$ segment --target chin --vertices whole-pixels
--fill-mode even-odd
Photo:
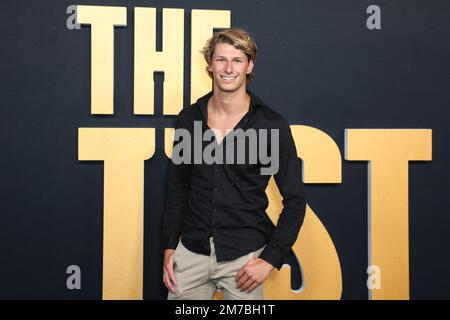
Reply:
[[[221,91],[228,92],[234,92],[239,90],[243,85],[244,84],[236,85],[224,85],[220,83],[218,83],[217,86]]]
[[[221,91],[228,92],[234,92],[238,90],[240,88],[238,87],[230,87],[218,86],[218,87]]]

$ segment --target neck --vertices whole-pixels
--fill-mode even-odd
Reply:
[[[214,112],[226,115],[234,115],[243,113],[247,112],[249,107],[250,101],[250,97],[246,91],[245,86],[236,91],[232,92],[226,92],[214,87],[214,91],[212,96],[210,99],[211,107]]]

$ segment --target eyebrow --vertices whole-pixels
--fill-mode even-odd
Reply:
[[[244,59],[244,57],[236,56],[231,59]],[[226,57],[224,56],[218,56],[215,58],[225,58],[226,60]]]

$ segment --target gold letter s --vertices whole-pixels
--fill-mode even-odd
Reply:
[[[293,250],[300,263],[303,277],[303,286],[296,292],[291,291],[291,270],[284,267],[279,271],[275,270],[265,283],[264,298],[269,299],[303,300],[310,299],[340,299],[342,292],[342,274],[338,255],[332,240],[325,227],[311,208],[307,206],[305,219],[297,240],[293,246]],[[324,132],[312,127],[297,125],[292,125],[291,130],[297,149],[297,154],[303,161],[303,177],[305,183],[341,183],[341,154],[335,142]],[[269,198],[268,214],[275,224],[282,208],[281,197],[272,177],[266,191]]]

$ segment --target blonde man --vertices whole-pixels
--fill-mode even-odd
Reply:
[[[164,258],[163,281],[169,291],[167,299],[212,299],[217,290],[221,290],[225,299],[263,299],[263,284],[274,268],[280,269],[285,255],[296,240],[304,218],[306,205],[301,176],[301,166],[289,126],[283,117],[263,103],[256,95],[247,89],[247,85],[253,78],[257,47],[249,33],[241,29],[231,28],[217,33],[208,41],[202,52],[207,64],[206,69],[213,81],[213,90],[199,99],[192,106],[183,109],[177,117],[174,152],[169,166],[165,209],[163,215]],[[275,227],[265,212],[268,202],[265,190],[271,175],[263,172],[265,161],[262,157],[255,162],[248,161],[255,155],[257,148],[251,146],[251,136],[262,132],[270,131],[271,141],[257,135],[260,150],[269,147],[271,159],[276,165],[272,173],[283,198],[283,210]],[[201,145],[186,149],[178,157],[175,153],[197,133],[205,136],[209,132],[213,142],[203,141]],[[225,159],[228,161],[198,161],[199,156],[204,156],[213,145],[215,160]],[[245,153],[245,163],[235,160]],[[247,139],[247,143],[233,145]]]

